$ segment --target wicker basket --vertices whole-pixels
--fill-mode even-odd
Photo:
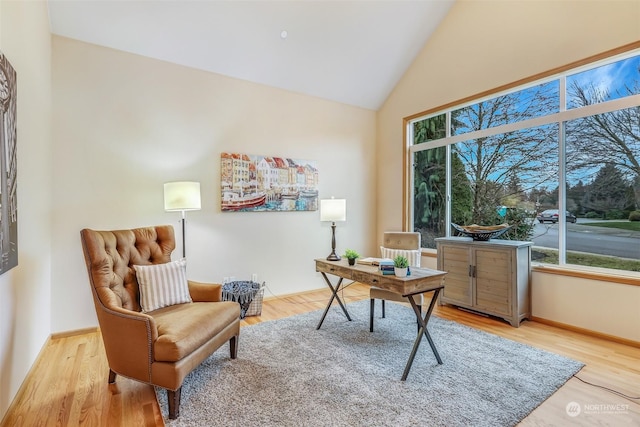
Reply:
[[[240,318],[248,316],[261,315],[262,302],[264,291],[264,284],[250,281],[232,281],[223,284],[222,289],[222,299],[225,301],[234,301],[240,304],[241,311]]]
[[[262,304],[263,300],[265,283],[262,283],[258,291],[251,302],[244,316],[260,316],[262,311]]]
[[[491,230],[470,230],[456,224],[452,223],[452,227],[465,236],[470,237],[475,241],[488,241],[489,239],[497,237],[503,234],[511,228],[508,224],[504,224],[500,226],[495,227],[502,227]]]

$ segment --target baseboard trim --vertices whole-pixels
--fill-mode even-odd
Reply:
[[[534,316],[531,316],[530,320],[543,324],[571,331],[617,343],[631,346],[636,348],[640,348],[640,342],[620,337],[599,332],[584,328],[578,327],[568,324]]]
[[[313,293],[317,292],[324,289],[328,290],[328,287],[324,286],[326,287],[321,287],[314,289],[285,294],[279,295],[273,295],[265,296],[262,301],[266,301],[276,299],[282,299]]]
[[[99,331],[99,327],[95,326],[96,327],[92,327],[74,330],[65,331],[51,334],[51,340],[69,337],[94,333]]]

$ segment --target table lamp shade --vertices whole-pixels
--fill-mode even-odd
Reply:
[[[320,221],[346,221],[346,199],[325,199],[320,201]]]
[[[336,228],[335,221],[346,221],[346,199],[336,199],[333,198],[329,199],[320,200],[320,221],[331,221],[332,235],[332,251],[326,260],[335,261],[340,260],[340,256],[337,255],[335,249],[336,249],[335,228]]]
[[[170,182],[164,184],[164,203],[165,211],[176,211],[199,210],[201,209],[200,187],[200,182],[183,181],[178,182]]]

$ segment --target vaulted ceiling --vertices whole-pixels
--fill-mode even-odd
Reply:
[[[254,1],[186,0],[48,0],[51,29],[53,34],[279,88],[373,110],[379,109],[417,54],[444,17],[455,0],[353,0],[260,0]]]

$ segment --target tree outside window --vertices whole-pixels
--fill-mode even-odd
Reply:
[[[544,82],[415,120],[410,128],[412,168],[412,227],[421,233],[424,248],[435,248],[435,238],[452,234],[450,223],[491,225],[507,222],[514,227],[500,238],[534,241],[534,258],[542,262],[591,266],[640,271],[640,123],[640,54],[574,73],[569,72]],[[544,210],[555,212],[555,220],[539,221]],[[560,87],[566,87],[565,95],[561,96]],[[566,98],[567,109],[561,104]]]

